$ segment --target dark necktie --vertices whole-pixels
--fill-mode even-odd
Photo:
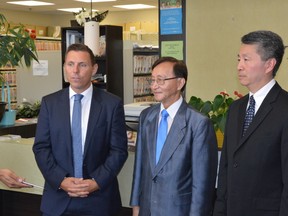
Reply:
[[[245,133],[252,121],[255,113],[255,101],[253,95],[251,95],[249,101],[249,106],[246,112],[245,121],[244,120],[243,135],[245,134]]]
[[[74,94],[74,102],[72,118],[72,135],[73,151],[74,171],[74,176],[78,178],[82,178],[83,174],[82,173],[83,160],[82,147],[82,136],[81,117],[81,100],[84,96],[80,94],[76,94],[75,96]]]
[[[162,149],[166,139],[168,127],[167,118],[169,116],[168,112],[164,109],[163,111],[162,109],[161,116],[162,116],[158,129],[157,137],[156,152],[156,164],[158,163],[161,153]]]

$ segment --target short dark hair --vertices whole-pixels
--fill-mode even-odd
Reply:
[[[282,38],[277,34],[273,32],[269,31],[261,30],[262,31],[257,31],[251,32],[245,35],[241,38],[241,42],[244,44],[254,44],[258,46],[258,50],[257,51],[263,61],[267,61],[268,59],[275,58],[276,62],[275,66],[273,70],[273,77],[275,77],[278,70],[282,61],[282,60],[284,53],[284,49],[285,49]]]
[[[92,65],[95,65],[96,63],[95,57],[91,49],[87,46],[83,44],[77,43],[73,44],[71,44],[68,48],[65,54],[65,61],[66,59],[67,54],[71,51],[80,51],[89,53],[90,57],[90,58]]]
[[[165,62],[169,62],[174,64],[173,67],[173,72],[176,77],[183,78],[185,79],[185,83],[181,90],[183,92],[185,89],[187,81],[188,73],[187,67],[184,61],[176,59],[177,58],[166,56],[168,57],[162,57],[155,61],[153,65],[152,66],[152,70],[158,65]]]

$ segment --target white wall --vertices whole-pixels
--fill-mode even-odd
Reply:
[[[251,31],[264,29],[274,31],[281,35],[286,45],[288,41],[288,30],[285,24],[288,19],[288,0],[276,0],[272,1],[268,0],[241,0],[243,1],[227,0],[216,1],[212,0],[186,0],[187,8],[186,27],[187,25],[187,60],[189,75],[187,86],[187,100],[193,95],[196,95],[206,99],[212,99],[215,95],[224,90],[233,95],[233,90],[239,90],[242,94],[248,91],[239,84],[237,77],[237,56],[240,45],[240,38],[245,34]],[[282,64],[276,78],[284,89],[288,90],[288,73],[287,49]]]
[[[29,102],[34,102],[42,99],[42,97],[46,95],[56,91],[62,89],[62,74],[61,51],[42,51],[38,53],[38,60],[48,60],[48,76],[33,76],[33,67],[29,68],[30,69],[24,68],[17,68],[17,96],[18,104],[22,102],[23,98],[26,98]]]

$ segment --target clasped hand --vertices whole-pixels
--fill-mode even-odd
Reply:
[[[99,189],[99,187],[95,180],[90,179],[76,178],[72,177],[68,177],[63,180],[60,187],[65,191],[66,191],[69,196],[72,197],[86,197],[91,193]]]

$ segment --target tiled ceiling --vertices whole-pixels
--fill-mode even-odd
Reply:
[[[38,0],[41,1],[53,3],[56,5],[46,6],[29,7],[27,6],[20,6],[13,4],[9,4],[5,2],[10,1],[14,1],[12,0],[0,0],[0,14],[2,10],[11,10],[22,11],[39,13],[48,14],[70,14],[67,12],[62,12],[56,9],[65,8],[90,8],[91,3],[87,3],[71,0]],[[106,11],[104,10],[115,11],[127,11],[126,9],[122,9],[113,7],[113,5],[140,4],[145,4],[152,5],[158,7],[158,0],[116,0],[118,1],[110,2],[105,2],[93,3],[93,9],[96,9],[100,11]],[[15,0],[18,1],[20,0]]]

